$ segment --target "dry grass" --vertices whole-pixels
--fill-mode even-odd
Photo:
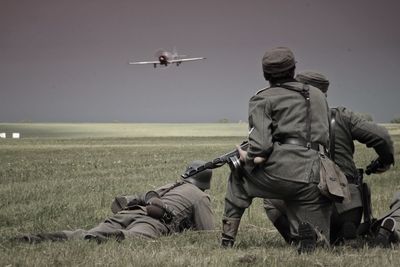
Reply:
[[[297,255],[295,249],[286,245],[264,214],[260,201],[256,200],[243,219],[238,237],[237,248],[227,250],[219,248],[219,233],[228,167],[223,167],[215,171],[210,192],[218,230],[204,233],[191,232],[161,238],[155,241],[127,240],[120,243],[111,241],[100,245],[83,241],[74,241],[59,243],[48,242],[36,245],[16,244],[7,240],[19,234],[93,227],[111,213],[109,207],[114,195],[144,191],[177,179],[188,162],[194,159],[211,159],[234,148],[244,137],[245,133],[226,137],[184,137],[143,137],[99,136],[95,138],[87,138],[80,135],[69,137],[64,135],[16,140],[0,139],[0,266],[91,266],[95,265],[130,266],[397,266],[400,261],[400,251],[398,246],[392,249],[338,247],[333,250],[318,250],[312,255]],[[386,210],[393,193],[400,190],[399,164],[385,174],[366,177],[373,190],[374,213],[379,214]],[[374,156],[372,152],[358,144],[356,159],[359,166],[365,166]],[[397,161],[399,160],[400,136],[394,133]],[[163,125],[155,131],[163,133],[167,126]],[[224,128],[219,128],[219,134],[224,135]],[[115,125],[102,125],[107,128]],[[225,132],[230,133],[229,125]],[[390,128],[396,132],[399,128]],[[102,131],[111,132],[108,128]]]

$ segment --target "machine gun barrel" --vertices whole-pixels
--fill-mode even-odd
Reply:
[[[232,151],[218,157],[196,168],[190,168],[183,174],[180,176],[184,179],[190,177],[207,169],[212,169],[221,167],[227,163],[229,164],[231,168],[236,168],[240,166],[239,155],[239,151],[236,149]],[[248,145],[248,141],[244,141],[240,146],[241,149],[246,150],[247,150]]]

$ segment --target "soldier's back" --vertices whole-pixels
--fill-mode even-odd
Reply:
[[[169,207],[173,209],[174,211],[178,213],[186,211],[187,212],[191,212],[192,207],[198,202],[204,199],[209,199],[209,195],[200,190],[199,188],[192,184],[188,183],[183,183],[176,187],[165,194],[162,198],[163,202]]]
[[[307,140],[307,106],[305,97],[300,93],[305,86],[297,81],[283,84],[295,90],[291,90],[278,86],[267,89],[261,92],[251,99],[255,105],[259,104],[261,98],[265,100],[267,115],[271,117],[272,125],[271,130],[273,145],[272,152],[265,165],[265,172],[274,177],[282,179],[307,183],[310,182],[310,175],[316,171],[311,168],[318,159],[317,151],[308,149],[303,146],[287,144],[282,141],[288,137]],[[326,147],[328,143],[329,135],[329,130],[328,107],[325,96],[321,91],[314,87],[308,85],[309,89],[310,105],[309,109],[310,123],[310,133],[311,142],[320,144]]]

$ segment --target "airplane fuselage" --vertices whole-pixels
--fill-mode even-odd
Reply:
[[[177,56],[167,51],[163,51],[158,57],[159,62],[161,62],[158,64],[166,66],[171,63],[170,60],[173,60],[177,58]]]
[[[176,66],[179,66],[182,62],[195,61],[205,59],[204,57],[190,58],[185,57],[187,56],[182,55],[178,55],[175,51],[173,52],[172,53],[164,50],[159,50],[155,55],[157,61],[153,61],[135,62],[130,62],[128,63],[132,65],[153,64],[154,68],[156,68],[157,64],[162,65],[166,67],[170,64],[176,64]]]

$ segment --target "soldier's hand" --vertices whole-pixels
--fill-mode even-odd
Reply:
[[[247,151],[243,150],[240,146],[241,145],[237,145],[236,147],[239,153],[240,158],[238,159],[242,162],[245,162],[245,160],[247,156]]]
[[[255,157],[254,160],[254,164],[257,164],[255,165],[260,164],[261,164],[265,162],[266,160],[266,158],[262,157]]]
[[[373,160],[366,168],[366,174],[368,175],[372,173],[376,173],[378,174],[382,173],[386,171],[390,168],[390,164],[383,164],[378,157],[377,159]]]

